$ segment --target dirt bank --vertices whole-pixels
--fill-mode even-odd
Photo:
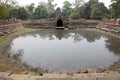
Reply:
[[[112,64],[104,68],[96,70],[98,71],[96,72],[101,72],[99,73],[104,72],[115,71],[120,73],[120,60],[116,61],[118,62],[115,62]]]
[[[29,70],[21,64],[19,63],[21,62],[18,62],[10,57],[8,53],[7,54],[6,50],[9,46],[10,43],[13,38],[21,34],[26,32],[33,31],[33,29],[25,28],[21,28],[17,30],[13,33],[4,35],[5,36],[0,36],[0,71],[9,71],[7,72],[11,71],[15,73],[19,73],[27,70]]]

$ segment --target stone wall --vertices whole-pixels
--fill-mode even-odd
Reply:
[[[73,20],[69,21],[69,22],[66,26],[70,27],[68,26],[74,26],[76,28],[96,28],[96,27],[100,22],[101,21],[89,20]]]
[[[42,29],[42,28],[46,29],[50,28],[54,28],[54,21],[40,21],[36,20],[38,21],[26,21],[22,23],[24,27],[29,28],[38,29]]]
[[[85,27],[95,28],[100,22],[101,21],[89,20],[63,20],[63,24],[65,28],[85,28],[83,27],[87,28]],[[55,28],[55,21],[43,20],[34,20],[30,21],[27,21],[23,22],[23,26],[29,28],[39,29],[40,28],[46,29],[51,28]]]
[[[0,20],[0,25],[5,25],[17,23],[21,20],[13,19],[8,19],[4,20]]]
[[[107,24],[120,25],[120,19],[115,19],[117,20],[113,19],[103,19],[103,23]]]
[[[102,23],[100,24],[96,27],[96,28],[100,30],[102,30],[108,32],[114,33],[120,35],[120,25],[115,25]]]
[[[55,28],[55,21],[53,20],[49,20],[44,19],[40,20],[32,20],[24,21],[21,23],[16,22],[14,23],[16,24],[11,24],[15,22],[14,21],[11,21],[7,23],[4,25],[0,25],[0,36],[1,36],[14,32],[18,29],[22,27],[23,26],[27,28],[40,29],[50,29]],[[90,27],[90,28],[95,27],[100,23],[96,21],[86,20],[64,20],[63,25],[64,23],[64,27],[69,28],[77,28]],[[0,23],[4,24],[2,22],[2,20]]]
[[[15,24],[11,24],[5,25],[0,25],[0,36],[5,36],[3,35],[9,34],[14,32],[18,29],[22,27],[23,26],[19,23]]]
[[[107,22],[107,20],[103,20],[103,22],[102,22],[98,20],[90,20],[80,19],[78,20],[63,20],[63,24],[65,28],[73,29],[74,28],[96,28],[106,31],[114,33],[120,33],[120,24],[118,25],[110,24],[106,24]],[[40,20],[31,20],[23,21],[20,25],[20,23],[4,25],[0,25],[0,36],[4,36],[3,35],[11,33],[15,31],[21,27],[23,26],[27,28],[40,29],[54,29],[55,27],[55,22],[54,18],[53,20],[42,19]]]

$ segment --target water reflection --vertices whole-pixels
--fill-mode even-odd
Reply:
[[[16,50],[18,51],[14,54],[11,54],[11,57],[15,60],[21,63],[21,60],[24,53],[25,52],[21,49],[22,50]]]
[[[10,52],[15,54],[17,51],[18,50],[22,49],[24,52],[24,54],[22,54],[22,58],[20,58],[22,62],[25,62],[31,65],[36,66],[40,66],[45,68],[45,69],[61,71],[59,70],[73,70],[78,69],[82,67],[87,68],[100,68],[110,64],[113,62],[117,61],[120,57],[120,56],[118,56],[120,53],[120,41],[104,34],[100,33],[96,31],[90,30],[39,30],[37,31],[31,32],[23,34],[17,37],[10,43],[14,44],[12,45],[11,46]]]
[[[86,30],[80,30],[82,31],[76,30],[49,30],[51,31],[45,30],[40,30],[42,31],[31,32],[30,31],[28,35],[28,33],[22,35],[22,37],[30,36],[35,37],[35,38],[39,36],[40,38],[44,39],[49,38],[49,40],[53,40],[56,39],[60,40],[69,38],[71,35],[74,41],[75,42],[79,42],[79,41],[83,39],[81,38],[85,38],[88,42],[95,42],[93,41],[98,40],[102,37],[101,36],[98,32],[89,30],[88,31]]]
[[[115,39],[116,38],[110,37],[108,37],[110,38],[106,40],[106,48],[110,49],[108,50],[110,51],[117,55],[120,55],[120,41]]]

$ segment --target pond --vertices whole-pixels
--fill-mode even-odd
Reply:
[[[65,70],[72,71],[78,70],[81,68],[91,68],[93,69],[102,68],[111,64],[116,61],[120,59],[120,41],[117,39],[102,33],[98,32],[94,30],[37,30],[39,31],[35,31],[22,34],[19,36],[13,39],[10,46],[9,53],[11,53],[12,56],[21,52],[22,53],[20,58],[19,58],[22,63],[26,63],[35,67],[39,66],[45,69],[56,71],[61,71]]]

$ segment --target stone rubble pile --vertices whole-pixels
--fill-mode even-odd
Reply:
[[[108,32],[120,34],[120,25],[116,25],[106,24],[101,23],[103,24],[100,24],[95,28]]]
[[[22,25],[17,23],[18,24],[14,24],[4,25],[0,25],[0,36],[5,36],[3,35],[9,34],[14,32],[20,28],[22,27]]]
[[[116,25],[120,25],[120,18],[116,19],[103,19],[103,22],[106,24],[111,24]]]

